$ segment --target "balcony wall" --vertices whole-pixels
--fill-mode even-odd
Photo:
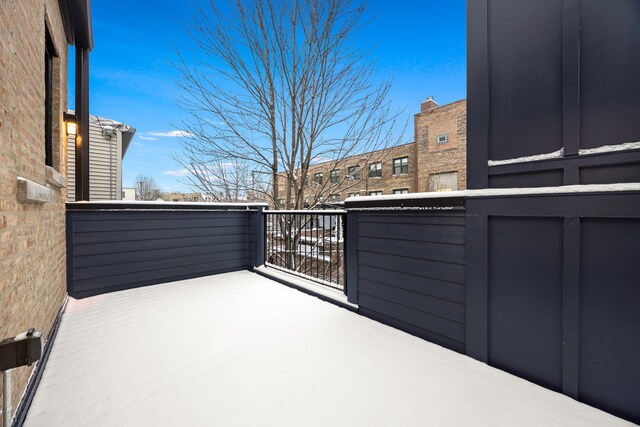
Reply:
[[[637,398],[640,393],[640,310],[640,291],[637,262],[640,257],[640,193],[638,184],[632,184],[633,191],[610,191],[583,193],[491,196],[467,199],[467,290],[467,354],[519,376],[635,422],[640,422],[640,409]]]
[[[261,205],[230,205],[140,202],[132,204],[116,203],[79,203],[67,204],[68,293],[75,298],[81,298],[102,293],[250,268],[254,260],[255,241],[252,236],[253,215]]]
[[[426,210],[420,201],[404,201],[403,210],[392,210],[380,202],[359,203],[357,208],[350,208],[347,221],[350,235],[347,245],[352,250],[347,272],[349,276],[347,287],[356,283],[357,291],[351,290],[351,299],[356,300],[361,314],[421,337],[458,352],[465,352],[466,295],[465,282],[465,211],[462,201],[453,199],[446,202],[450,206],[441,206]]]
[[[523,378],[637,423],[640,419],[637,397],[640,393],[640,309],[639,263],[640,253],[640,184],[606,186],[549,189],[548,195],[517,190],[457,193],[461,198],[426,193],[408,197],[362,198],[347,201],[347,287],[350,301],[359,304],[359,313],[470,356]]]
[[[636,396],[640,394],[640,333],[640,291],[637,262],[640,256],[640,183],[608,186],[551,188],[544,190],[495,190],[359,198],[346,201],[346,291],[349,301],[356,304],[358,313],[469,356],[632,421],[640,421]],[[165,204],[161,205],[76,203],[68,205],[67,222],[70,295],[79,298],[95,294],[242,269],[264,264],[264,217],[261,206]]]

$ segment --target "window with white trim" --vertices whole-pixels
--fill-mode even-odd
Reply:
[[[377,162],[375,163],[369,164],[369,168],[368,175],[371,178],[378,177],[382,177],[382,164],[381,162]]]
[[[383,192],[381,191],[370,191],[369,194],[369,196],[379,196],[383,194]]]
[[[407,156],[399,158],[393,159],[393,175],[395,175],[408,174],[409,170],[408,156]]]
[[[360,166],[356,165],[354,166],[349,166],[347,169],[348,179],[351,180],[359,180],[360,178]]]
[[[395,189],[393,190],[393,194],[408,194],[409,192],[408,188],[404,188],[402,189]]]
[[[448,133],[444,133],[446,134],[441,134],[436,136],[436,145],[443,145],[447,143],[448,143]]]

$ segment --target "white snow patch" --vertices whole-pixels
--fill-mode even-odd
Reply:
[[[507,196],[545,195],[602,192],[640,191],[640,183],[621,183],[619,184],[603,184],[573,185],[550,187],[484,189],[442,192],[432,192],[412,193],[397,195],[367,196],[351,197],[345,201],[350,204],[365,201],[397,201],[423,199],[459,198]],[[352,209],[347,206],[348,210]]]
[[[516,158],[501,160],[488,160],[488,166],[496,166],[510,164],[528,162],[551,159],[560,158],[564,155],[564,148],[556,151],[549,153],[535,155]]]
[[[250,272],[237,272],[106,294],[80,300],[70,299],[49,359],[26,420],[25,426],[167,426],[184,425],[261,426],[459,426],[482,425],[507,426],[611,426],[632,425],[611,415],[477,361],[297,291]]]
[[[592,154],[612,152],[619,151],[636,149],[640,149],[640,142],[631,142],[627,143],[612,145],[607,145],[595,148],[587,149],[579,149],[579,155],[587,155]]]
[[[564,153],[564,148],[553,152],[530,156],[501,160],[488,160],[488,166],[495,166],[518,163],[530,162],[534,161],[554,159],[563,157]],[[607,145],[595,148],[585,149],[579,149],[578,155],[588,155],[593,154],[613,152],[627,150],[640,149],[640,142],[631,142],[612,145]]]
[[[112,205],[116,207],[119,205],[139,205],[142,209],[146,206],[171,206],[184,207],[195,206],[218,207],[234,207],[238,208],[255,207],[268,207],[268,203],[259,202],[237,203],[215,202],[168,202],[161,199],[153,201],[144,201],[138,200],[134,201],[130,200],[114,200],[92,201],[79,201],[66,203],[72,207],[75,205],[81,206],[90,205]]]

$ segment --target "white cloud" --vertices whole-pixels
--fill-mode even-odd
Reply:
[[[192,173],[187,169],[181,169],[177,170],[167,170],[162,172],[162,174],[172,176],[176,176],[181,177],[190,175]]]
[[[158,140],[158,138],[154,137],[152,137],[140,135],[138,138],[142,140]]]
[[[154,132],[148,132],[149,135],[157,137],[188,137],[193,136],[193,134],[187,131],[181,130],[172,130],[174,131],[158,132],[160,131]]]

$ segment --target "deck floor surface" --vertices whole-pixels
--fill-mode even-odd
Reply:
[[[69,301],[49,359],[26,420],[26,426],[448,426],[604,426],[629,425],[623,420],[451,351],[363,317],[250,272],[237,272],[147,287]]]

